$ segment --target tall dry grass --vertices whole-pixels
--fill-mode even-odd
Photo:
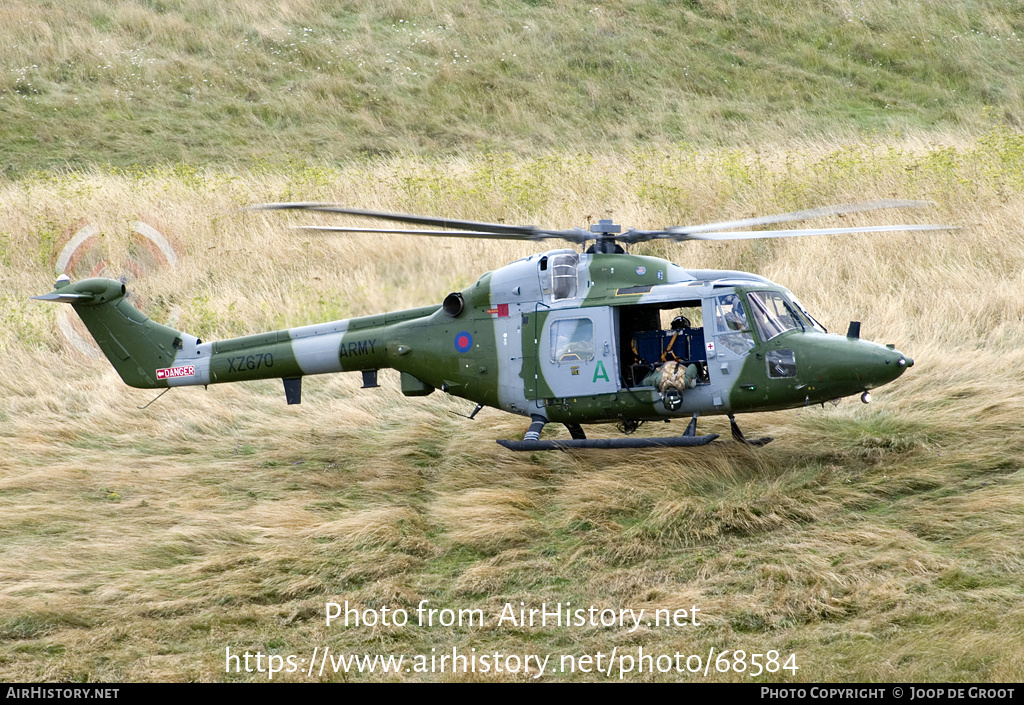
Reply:
[[[223,648],[311,656],[312,649],[413,654],[459,648],[578,655],[642,645],[648,652],[707,654],[707,648],[797,652],[800,669],[785,680],[1020,681],[1021,660],[1022,473],[1021,223],[1024,206],[1020,135],[998,131],[970,142],[869,144],[784,151],[664,149],[600,155],[563,153],[532,159],[498,155],[436,160],[404,158],[349,165],[239,172],[187,169],[56,175],[0,184],[0,253],[4,275],[0,328],[0,513],[0,672],[6,680],[262,680],[266,675],[224,673]],[[720,442],[703,449],[515,455],[492,443],[522,433],[523,420],[491,410],[466,422],[467,403],[440,395],[407,400],[386,372],[379,391],[360,390],[357,375],[307,378],[302,405],[289,408],[275,382],[176,390],[145,409],[153,394],[124,387],[107,364],[74,352],[55,329],[56,307],[26,300],[51,287],[55,255],[84,219],[98,226],[109,273],[119,275],[139,255],[127,230],[139,218],[174,239],[181,261],[129,283],[149,313],[209,339],[432,303],[489,270],[536,249],[531,245],[376,236],[326,237],[287,228],[317,219],[238,211],[240,205],[292,199],[336,201],[360,207],[569,228],[607,216],[646,229],[883,197],[932,198],[934,211],[850,216],[821,224],[948,222],[959,231],[682,246],[660,243],[643,249],[686,266],[748,269],[784,284],[826,325],[841,332],[850,319],[862,320],[864,337],[897,344],[917,365],[867,406],[855,403],[740,418],[744,429],[778,439],[761,450]],[[478,608],[492,616],[506,603],[702,610],[702,627],[609,629],[325,627],[325,601],[412,609],[425,598],[435,607]],[[436,676],[351,674],[349,679],[443,678]],[[727,433],[722,419],[707,418],[701,430]]]

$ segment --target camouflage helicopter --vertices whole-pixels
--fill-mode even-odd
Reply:
[[[161,388],[281,378],[288,404],[300,404],[303,376],[359,370],[363,388],[376,388],[378,370],[391,367],[400,373],[402,393],[409,396],[429,395],[437,389],[478,404],[469,419],[487,406],[531,418],[524,440],[497,440],[512,451],[592,448],[680,447],[706,445],[719,436],[696,434],[700,415],[727,415],[735,441],[761,446],[772,438],[746,439],[736,423],[734,414],[795,408],[858,394],[869,403],[871,390],[894,380],[915,362],[894,347],[860,340],[859,322],[851,322],[845,335],[829,334],[787,289],[757,275],[740,271],[688,270],[663,259],[626,253],[629,245],[652,240],[718,240],[943,229],[943,225],[903,225],[791,230],[736,231],[745,228],[878,209],[929,205],[918,201],[883,200],[665,230],[626,230],[606,219],[585,229],[558,230],[361,210],[317,203],[266,204],[249,210],[305,210],[442,228],[438,230],[318,226],[302,226],[324,231],[539,240],[562,239],[588,248],[555,250],[532,255],[482,275],[473,286],[447,295],[441,304],[206,343],[194,336],[154,322],[129,303],[123,282],[99,278],[74,282],[62,275],[51,293],[31,298],[71,304],[125,383],[136,388]],[[588,439],[581,425],[612,422],[628,436],[643,422],[690,418],[683,435],[651,438]],[[565,424],[571,439],[540,440],[541,429],[551,422]]]

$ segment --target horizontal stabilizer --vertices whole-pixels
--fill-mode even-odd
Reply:
[[[29,297],[32,299],[57,302],[73,304],[78,303],[84,303],[90,301],[96,297],[92,294],[74,293],[63,293],[55,291],[44,295]]]

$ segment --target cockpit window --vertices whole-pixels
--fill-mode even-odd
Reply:
[[[718,333],[725,333],[749,330],[746,315],[738,296],[734,294],[729,294],[717,298],[715,312]]]
[[[812,316],[807,311],[799,301],[794,297],[790,296],[790,300],[799,315],[813,328],[820,332],[827,333],[827,329]]]
[[[804,325],[798,317],[793,307],[786,299],[782,293],[773,291],[750,291],[747,296],[757,329],[763,343],[789,330],[797,328],[803,329]]]
[[[735,293],[718,297],[715,301],[715,315],[717,338],[720,345],[738,355],[743,355],[754,347],[754,343],[748,320],[740,299]]]
[[[767,373],[769,378],[791,378],[796,376],[796,360],[795,351],[790,349],[767,351],[766,358]]]

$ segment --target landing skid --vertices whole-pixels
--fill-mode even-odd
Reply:
[[[566,440],[531,440],[515,441],[499,439],[497,443],[506,448],[513,451],[533,451],[556,450],[585,449],[625,449],[704,446],[718,438],[718,434],[708,434],[703,436],[689,435],[669,437],[649,438],[578,439]]]
[[[572,440],[540,440],[539,435],[547,421],[545,417],[538,415],[531,415],[532,423],[523,441],[516,441],[500,439],[495,442],[512,451],[530,451],[588,449],[622,449],[684,447],[693,447],[706,445],[718,438],[718,434],[696,435],[696,427],[699,414],[695,413],[682,436],[650,438],[634,438],[588,439],[579,424],[565,423],[566,427],[572,436]],[[772,441],[773,437],[764,437],[756,439],[747,439],[737,425],[734,416],[729,415],[732,436],[735,441],[748,445],[758,447],[763,446]]]

